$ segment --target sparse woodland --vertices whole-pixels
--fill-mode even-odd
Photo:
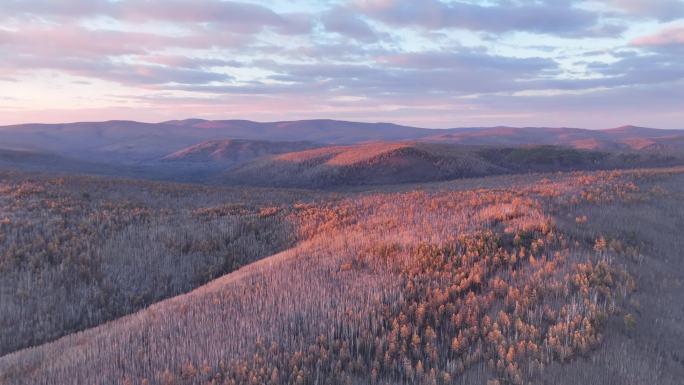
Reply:
[[[684,223],[684,168],[565,173],[483,179],[471,188],[460,180],[401,191],[374,191],[340,194],[297,191],[228,189],[92,178],[44,178],[5,173],[0,183],[0,355],[0,383],[7,384],[508,384],[677,384],[684,372],[683,300],[676,293],[684,264],[677,259],[683,242],[676,232]]]

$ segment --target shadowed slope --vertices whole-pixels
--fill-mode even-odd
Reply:
[[[390,141],[413,139],[437,133],[438,130],[427,129],[398,125],[390,123],[370,123],[343,121],[326,119],[272,122],[263,123],[244,120],[220,120],[212,121],[196,119],[166,122],[167,124],[196,129],[208,129],[230,133],[230,137],[246,139],[279,141],[288,140],[302,140],[335,144],[348,144],[379,140]]]
[[[88,328],[136,311],[162,299],[189,291],[227,272],[291,246],[296,235],[285,217],[285,207],[317,196],[303,191],[272,190],[248,188],[233,189],[143,181],[86,177],[47,178],[42,175],[0,171],[0,355],[53,340],[64,335]]]
[[[28,171],[56,173],[62,173],[66,174],[71,173],[109,175],[136,174],[139,170],[123,165],[101,163],[63,156],[46,152],[27,150],[6,149],[0,148],[0,168],[13,169],[20,169]]]

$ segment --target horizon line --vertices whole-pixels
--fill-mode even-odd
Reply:
[[[48,122],[29,122],[6,124],[0,124],[0,128],[17,126],[38,125],[62,125],[85,124],[91,123],[95,124],[121,122],[156,125],[169,124],[173,122],[181,122],[193,120],[207,122],[247,122],[261,124],[292,123],[303,122],[325,121],[345,123],[366,124],[384,124],[417,129],[430,130],[478,129],[510,128],[519,129],[575,129],[596,131],[609,130],[628,128],[635,128],[665,130],[674,131],[684,130],[684,128],[662,128],[645,125],[627,124],[603,128],[593,128],[566,126],[544,125],[532,125],[518,126],[501,124],[486,126],[463,126],[457,125],[441,128],[402,124],[388,121],[375,121],[349,120],[330,118],[288,119],[284,120],[258,120],[237,118],[227,119],[211,119],[192,117],[187,118],[163,120],[161,121],[152,121],[125,119],[92,120],[76,121]]]

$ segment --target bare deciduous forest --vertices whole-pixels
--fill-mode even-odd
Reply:
[[[24,178],[20,175],[2,174],[0,228],[0,270],[2,277],[0,288],[0,354],[43,343],[69,333],[91,327],[137,310],[165,298],[188,291],[225,273],[290,246],[295,239],[279,207],[269,205],[274,201],[284,204],[295,199],[313,199],[305,194],[259,190],[229,190],[89,178]]]
[[[2,174],[0,330],[0,382],[10,384],[502,384],[677,384],[684,375],[681,283],[683,238],[678,235],[684,220],[684,168],[650,169],[503,176],[337,193],[271,189],[236,189],[85,177],[53,178],[9,172]]]

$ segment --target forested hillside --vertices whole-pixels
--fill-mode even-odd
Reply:
[[[161,184],[87,177],[68,177],[54,178],[3,172],[0,179],[0,354],[50,341],[63,335],[97,325],[150,305],[162,299],[185,292],[237,268],[291,246],[297,238],[282,209],[294,202],[314,200],[315,194],[298,191],[253,189],[221,189],[198,186]]]
[[[501,146],[465,146],[446,143],[400,142],[381,142],[348,146],[331,146],[270,156],[237,165],[229,170],[209,178],[210,182],[221,184],[332,189],[356,186],[388,185],[406,183],[430,182],[505,174],[519,174],[539,172],[622,169],[640,167],[660,167],[684,164],[684,157],[681,153],[659,152],[611,152],[546,145],[535,145],[511,147]]]
[[[150,233],[139,228],[135,219],[119,225],[127,229],[120,245],[137,249],[158,237],[161,243],[182,240],[173,263],[204,254],[230,255],[233,245],[221,237],[232,228],[216,233],[211,229],[234,222],[253,230],[236,232],[256,246],[250,260],[275,253],[185,294],[163,301],[121,319],[33,348],[0,357],[0,381],[13,384],[291,384],[421,383],[430,384],[627,384],[678,384],[682,374],[681,298],[676,292],[682,265],[676,252],[682,247],[677,230],[684,220],[684,168],[508,176],[416,186],[398,192],[378,191],[327,195],[261,190],[262,194],[243,192],[256,200],[249,213],[235,217],[237,194],[218,190],[207,195],[224,201],[198,200],[193,186],[157,185],[126,186],[125,192],[92,193],[87,199],[98,201],[112,194],[133,201],[145,196],[156,210],[168,212],[168,219],[147,222]],[[91,180],[65,179],[64,191],[82,190]],[[187,230],[154,235],[166,222]],[[183,217],[165,202],[184,203],[188,213]],[[24,193],[40,202],[40,188],[33,186]],[[87,197],[69,196],[82,208]],[[122,262],[118,274],[131,274],[129,269]],[[50,289],[49,284],[34,283],[34,287]],[[18,187],[8,186],[6,191],[15,195]],[[261,204],[275,200],[283,203],[279,206]],[[134,270],[143,271],[148,265],[134,265]],[[190,220],[185,228],[177,219]]]

